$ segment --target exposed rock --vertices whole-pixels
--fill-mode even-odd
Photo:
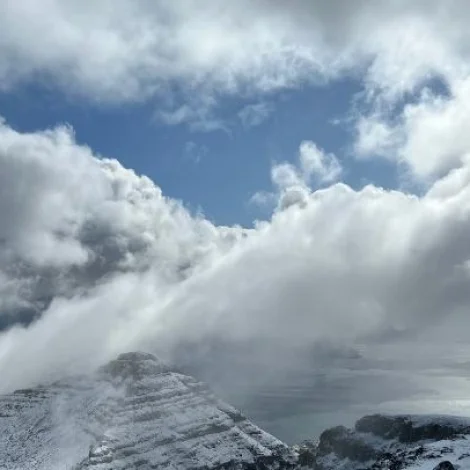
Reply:
[[[129,378],[134,381],[138,381],[142,379],[146,376],[156,375],[168,372],[170,372],[170,368],[151,354],[138,352],[133,352],[129,353],[121,354],[117,359],[110,362],[98,370],[105,375],[103,377],[110,376],[115,379],[121,379],[124,381]]]
[[[436,467],[435,466],[433,470],[455,470],[455,468],[453,464],[451,462],[447,461],[441,461]]]
[[[318,454],[318,446],[315,442],[311,441],[305,441],[300,445],[294,446],[294,449],[297,454],[298,463],[301,468],[317,469],[316,461]]]
[[[371,433],[385,439],[397,439],[401,442],[406,443],[411,443],[429,439],[434,440],[452,439],[462,435],[470,433],[470,427],[468,423],[463,423],[457,419],[453,420],[449,418],[447,421],[437,422],[414,422],[412,416],[396,416],[373,415],[366,416],[357,421],[355,429],[359,432]]]
[[[377,457],[377,454],[373,447],[366,443],[358,436],[353,431],[349,430],[343,426],[338,426],[325,431],[321,434],[318,449],[320,455],[325,455],[330,453],[334,453],[341,458],[347,458],[362,462],[370,460]]]
[[[385,439],[397,439],[402,440],[401,438],[407,435],[411,426],[411,422],[407,421],[404,417],[398,417],[392,416],[392,417],[381,415],[372,415],[370,416],[366,416],[358,420],[355,425],[355,431],[360,432],[371,433],[376,435]]]
[[[315,465],[323,470],[394,470],[417,469],[454,470],[453,461],[459,461],[459,469],[470,468],[470,431],[470,419],[441,416],[413,416],[409,415],[397,416],[371,415],[360,419],[352,430],[339,426],[326,431],[321,435],[315,459]]]

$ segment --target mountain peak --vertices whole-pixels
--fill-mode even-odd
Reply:
[[[237,410],[215,397],[206,385],[189,376],[176,372],[152,354],[140,352],[122,354],[99,369],[98,373],[83,377],[72,377],[35,389],[26,390],[0,397],[0,459],[3,470],[47,470],[69,468],[76,470],[94,469],[107,470],[125,468],[181,470],[264,469],[288,470],[296,468],[296,456],[289,447],[253,424]]]
[[[134,381],[143,379],[145,377],[171,372],[169,365],[160,360],[153,354],[142,352],[130,352],[121,354],[115,359],[100,368],[99,371],[115,379],[119,378],[124,380],[131,379]]]
[[[159,361],[156,356],[150,353],[135,351],[136,352],[131,352],[123,353],[118,356],[116,360],[121,361],[132,361],[136,362],[139,361],[150,360],[155,362],[159,362]]]
[[[320,468],[324,470],[402,470],[409,469],[420,470],[437,469],[470,468],[470,420],[445,416],[373,415],[360,419],[353,430],[340,426],[324,431],[317,443],[310,442],[291,448],[256,426],[234,408],[218,399],[206,385],[189,376],[177,372],[153,355],[141,351],[122,354],[99,369],[97,374],[69,378],[31,389],[19,390],[12,394],[0,396],[0,469],[5,470],[52,470],[68,468],[76,470],[156,469],[179,470],[292,470]]]

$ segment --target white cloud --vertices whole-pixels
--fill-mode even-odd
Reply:
[[[186,103],[176,108],[172,108],[171,104],[165,109],[160,110],[155,113],[155,118],[165,124],[173,126],[183,124],[188,124],[191,131],[206,132],[210,132],[219,130],[223,130],[227,131],[227,124],[221,119],[215,116],[214,109],[216,106],[216,102],[214,98],[210,96],[203,95],[196,98],[189,98]]]
[[[166,100],[173,89],[180,89],[187,97],[204,95],[213,97],[240,92],[244,94],[272,92],[279,89],[336,77],[352,70],[365,76],[369,92],[380,91],[384,97],[392,98],[411,90],[432,76],[441,76],[447,81],[468,74],[468,3],[458,0],[444,7],[438,0],[409,2],[380,0],[376,2],[334,0],[327,3],[298,0],[291,2],[260,0],[246,0],[221,4],[215,0],[201,2],[177,0],[170,2],[138,0],[133,2],[125,0],[91,2],[52,0],[39,4],[33,0],[21,0],[16,2],[1,2],[0,11],[0,87],[5,88],[41,77],[58,85],[67,93],[82,95],[102,103],[144,99],[155,94]],[[186,104],[174,103],[173,112]]]
[[[126,349],[149,349],[167,353],[186,341],[202,344],[214,336],[227,341],[259,341],[273,350],[269,367],[276,372],[276,344],[306,346],[327,340],[344,345],[362,344],[364,357],[369,357],[377,339],[399,349],[403,338],[412,338],[418,346],[435,337],[457,340],[466,331],[470,250],[467,241],[470,207],[469,166],[465,165],[437,182],[423,198],[369,186],[358,192],[340,183],[313,193],[297,183],[298,170],[284,164],[272,169],[276,183],[289,191],[278,194],[282,200],[300,190],[303,204],[283,204],[269,222],[259,223],[255,229],[216,227],[207,221],[190,215],[178,202],[165,198],[151,181],[121,167],[116,161],[97,159],[89,149],[77,145],[66,128],[23,135],[2,124],[0,162],[3,180],[18,183],[2,194],[3,252],[0,268],[4,279],[31,284],[29,290],[13,289],[9,291],[18,301],[36,305],[44,296],[51,298],[38,321],[27,328],[14,328],[1,334],[0,351],[3,390],[62,373],[70,367],[80,371]],[[51,239],[61,249],[54,253],[47,250]],[[83,180],[94,182],[81,188]],[[61,210],[53,210],[60,201]],[[41,216],[34,217],[36,207]]]
[[[470,139],[468,131],[468,124],[470,116],[470,77],[462,81],[455,83],[451,91],[452,95],[448,98],[432,95],[424,98],[414,105],[407,105],[403,113],[403,119],[399,130],[405,135],[404,144],[400,151],[401,158],[408,163],[418,177],[435,177],[447,172],[453,168],[460,166],[464,157],[470,152]]]
[[[277,201],[277,197],[274,193],[267,191],[258,191],[250,198],[249,202],[262,208],[266,208],[270,210],[275,206]]]
[[[284,355],[289,348],[309,348],[321,342],[360,352],[359,370],[389,370],[417,385],[438,389],[447,400],[455,398],[455,389],[436,386],[443,377],[461,377],[455,367],[468,352],[470,167],[467,125],[469,114],[469,4],[459,0],[444,5],[437,1],[278,1],[202,2],[176,0],[172,2],[124,1],[78,2],[21,0],[0,3],[0,85],[4,90],[28,80],[44,79],[65,91],[103,103],[144,100],[156,95],[163,103],[156,116],[170,123],[190,122],[197,126],[218,122],[214,110],[221,96],[237,94],[254,101],[264,99],[261,94],[354,72],[363,81],[364,93],[354,116],[358,132],[357,156],[384,156],[408,167],[416,178],[428,181],[428,192],[420,196],[368,186],[357,192],[342,183],[324,187],[342,176],[338,159],[307,140],[300,146],[298,163],[276,163],[270,173],[275,190],[253,198],[276,205],[272,218],[248,230],[238,227],[219,227],[188,212],[181,203],[165,197],[153,182],[122,167],[118,162],[97,157],[89,148],[77,145],[68,127],[24,134],[0,123],[0,328],[28,315],[37,317],[36,323],[2,332],[0,339],[1,391],[67,372],[87,369],[126,349],[147,349],[178,356],[183,345],[207,346],[216,338],[224,344],[254,343],[250,358],[261,363],[263,374],[253,374],[257,380],[280,379],[286,372]],[[437,77],[449,89],[449,97],[432,91],[430,82]],[[382,385],[374,399],[390,395]],[[186,103],[173,98],[175,88]],[[246,364],[235,372],[243,376]]]
[[[0,127],[0,212],[3,222],[0,228],[1,253],[0,258],[0,273],[11,281],[3,284],[2,292],[20,292],[16,302],[18,307],[47,303],[57,295],[74,295],[87,289],[111,272],[142,272],[158,260],[160,277],[168,281],[185,277],[214,251],[231,245],[229,232],[223,232],[202,218],[192,217],[179,202],[167,199],[151,181],[123,168],[115,160],[97,159],[87,147],[77,145],[70,129],[62,127],[42,132],[20,134],[3,123]],[[173,230],[177,227],[184,230],[177,235]],[[7,295],[14,314],[13,299]],[[2,315],[8,315],[8,310],[2,309]]]
[[[118,101],[140,99],[156,92],[168,93],[168,84],[174,82],[190,90],[217,90],[229,92],[245,87],[260,90],[270,90],[294,83],[311,69],[309,53],[290,41],[290,29],[279,13],[265,19],[255,12],[267,8],[263,1],[252,4],[228,4],[221,7],[218,2],[156,2],[119,0],[115,2],[102,1],[97,4],[88,2],[49,0],[45,6],[29,0],[0,5],[0,52],[0,82],[5,87],[40,74],[50,76],[68,92],[72,91],[103,101]]]
[[[271,178],[272,182],[275,187],[275,192],[260,191],[255,193],[249,201],[262,207],[270,206],[275,207],[279,210],[283,210],[292,205],[297,205],[304,206],[307,202],[311,192],[312,187],[317,188],[321,186],[335,182],[339,179],[343,172],[342,166],[334,154],[327,154],[312,141],[302,141],[299,147],[298,165],[286,162],[274,164],[271,169]]]
[[[345,402],[365,406],[385,400],[410,399],[417,394],[421,408],[428,389],[439,390],[444,404],[463,390],[460,380],[466,369],[454,369],[460,357],[454,348],[468,352],[466,340],[470,249],[467,242],[470,217],[470,167],[468,163],[436,182],[425,196],[419,197],[369,186],[358,192],[340,184],[313,192],[302,183],[302,166],[279,165],[273,169],[273,180],[279,185],[278,210],[269,221],[258,223],[255,229],[219,227],[188,213],[178,202],[165,198],[151,181],[125,169],[113,160],[98,159],[89,148],[77,145],[67,127],[24,135],[3,124],[0,130],[1,218],[2,254],[0,262],[2,325],[8,324],[5,315],[17,320],[28,310],[42,315],[31,326],[13,328],[0,334],[0,367],[2,371],[1,392],[66,374],[90,369],[125,350],[141,349],[180,360],[188,350],[190,367],[246,410],[259,410],[263,387],[279,390],[278,398],[265,406],[272,415],[283,415],[285,408],[304,413],[312,404],[312,396],[328,396],[328,402],[314,400],[313,407],[342,407]],[[295,382],[294,371],[312,379],[298,387],[309,396],[290,395],[282,388]],[[61,248],[55,254],[46,249],[52,243]],[[212,349],[219,343],[223,345],[222,352]]]
[[[250,104],[245,106],[239,111],[238,116],[243,126],[248,128],[257,126],[264,122],[270,115],[273,111],[273,106],[268,103],[260,102],[262,103]]]
[[[408,9],[403,7],[402,14],[386,23],[381,29],[374,32],[374,60],[366,72],[364,99],[354,110],[353,116],[356,133],[354,148],[356,157],[384,157],[397,163],[405,170],[405,175],[420,183],[430,184],[453,169],[460,167],[470,150],[466,129],[469,112],[468,108],[470,75],[469,62],[469,49],[466,45],[468,32],[462,25],[468,20],[470,12],[465,2],[456,1],[444,6],[434,2],[428,3],[429,8],[424,8],[425,3],[415,2]]]
[[[470,139],[467,129],[470,116],[470,77],[453,84],[449,96],[434,92],[425,88],[415,102],[405,104],[402,112],[398,113],[381,112],[359,118],[356,124],[357,138],[355,145],[356,155],[360,157],[381,156],[405,165],[417,180],[430,182],[460,166],[470,152]]]
[[[399,137],[392,126],[387,122],[383,120],[383,116],[373,115],[368,116],[360,116],[355,123],[357,135],[354,145],[354,154],[356,158],[366,158],[377,157],[396,158],[396,151],[399,144]]]
[[[305,141],[301,143],[299,151],[300,155],[299,157],[304,179],[307,181],[316,180],[320,183],[330,183],[336,181],[341,176],[342,168],[340,163],[334,154],[327,154],[312,141]]]

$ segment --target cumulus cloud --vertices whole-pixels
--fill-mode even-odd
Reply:
[[[367,186],[358,192],[343,184],[305,191],[302,204],[280,206],[269,221],[258,222],[254,229],[215,226],[203,218],[191,214],[178,202],[164,197],[156,184],[76,143],[67,127],[26,134],[17,132],[3,122],[0,134],[0,172],[5,184],[1,208],[3,250],[0,267],[2,278],[2,316],[13,316],[25,305],[36,310],[36,320],[28,326],[15,325],[0,336],[1,391],[5,391],[67,373],[87,370],[123,351],[135,349],[149,350],[180,363],[204,377],[217,373],[222,393],[242,392],[255,403],[266,384],[294,383],[286,364],[293,363],[313,381],[303,385],[320,396],[326,386],[321,372],[326,366],[332,391],[340,387],[345,373],[352,370],[369,379],[356,383],[355,404],[365,396],[360,384],[388,384],[377,388],[376,402],[390,398],[388,380],[376,378],[401,374],[409,395],[424,390],[428,393],[433,382],[415,373],[441,367],[436,379],[449,375],[449,364],[459,360],[447,342],[466,350],[466,338],[470,249],[468,238],[470,206],[470,166],[466,163],[436,182],[423,197]],[[276,183],[286,188],[296,184],[302,169],[286,166],[273,169]],[[235,355],[212,354],[217,344],[239,352]],[[442,388],[442,396],[451,397],[454,391]],[[404,351],[414,351],[412,360],[403,357]],[[231,381],[223,381],[224,372],[230,372]],[[305,403],[305,398],[296,400],[301,410]]]
[[[374,115],[360,116],[355,124],[357,136],[354,145],[354,154],[356,158],[362,158],[383,157],[393,159],[396,157],[396,152],[399,145],[401,143],[399,135],[387,121],[384,121],[383,116]]]
[[[460,166],[470,150],[470,143],[467,130],[467,125],[470,114],[469,100],[470,77],[453,84],[448,95],[424,89],[416,102],[405,104],[402,112],[398,114],[383,112],[361,117],[357,122],[357,136],[356,145],[357,155],[362,157],[381,156],[404,164],[417,179],[423,181],[433,181],[456,167]]]
[[[307,182],[315,178],[321,183],[329,183],[333,182],[339,178],[342,172],[342,166],[334,154],[327,154],[312,141],[305,141],[301,143],[299,151],[300,155],[299,156],[303,177]]]
[[[468,95],[470,71],[468,66],[469,50],[462,42],[468,33],[461,27],[469,16],[468,4],[456,1],[440,7],[434,2],[429,3],[429,10],[420,2],[413,2],[407,13],[402,9],[403,15],[392,20],[381,31],[374,33],[377,42],[375,59],[365,73],[365,84],[363,93],[352,113],[356,135],[354,153],[357,158],[383,157],[395,162],[401,166],[406,177],[428,186],[462,163],[469,149],[465,129],[468,113]],[[390,45],[395,39],[395,46]]]
[[[368,186],[356,191],[339,181],[343,172],[338,158],[309,141],[301,142],[296,163],[278,162],[270,169],[274,191],[255,194],[256,201],[273,204],[273,214],[250,229],[217,226],[164,195],[155,183],[75,142],[72,130],[66,126],[23,134],[0,122],[0,329],[1,392],[66,373],[88,370],[124,350],[145,349],[177,361],[221,387],[221,393],[241,392],[255,403],[271,403],[264,391],[275,384],[280,391],[271,409],[286,410],[284,399],[293,395],[301,413],[307,399],[294,394],[301,389],[316,397],[315,406],[362,405],[401,398],[398,382],[408,398],[416,394],[438,412],[431,398],[458,401],[467,396],[468,319],[470,262],[470,151],[466,128],[469,96],[468,3],[428,1],[298,1],[182,2],[113,1],[93,2],[0,2],[0,87],[7,89],[38,78],[102,104],[161,98],[157,117],[171,123],[218,123],[214,110],[220,97],[234,94],[257,104],[262,94],[354,73],[362,82],[363,92],[352,115],[357,134],[355,157],[383,156],[403,165],[428,188],[420,196]],[[300,371],[295,379],[289,374],[294,363]],[[432,80],[438,80],[447,93],[435,89]]]
[[[271,169],[271,179],[275,188],[275,192],[261,191],[257,192],[251,197],[250,202],[262,207],[275,207],[277,204],[277,210],[283,210],[292,205],[305,205],[310,195],[312,187],[317,188],[323,185],[335,182],[339,179],[343,172],[342,165],[334,154],[328,153],[321,149],[312,141],[303,141],[299,147],[298,160],[296,164],[286,162],[274,164]]]
[[[88,147],[76,145],[71,129],[64,127],[22,135],[3,123],[0,126],[0,211],[4,223],[0,227],[2,288],[2,319],[28,307],[32,309],[30,317],[58,295],[73,295],[80,293],[116,272],[143,272],[155,263],[159,264],[159,276],[167,281],[185,278],[216,250],[224,250],[232,244],[231,237],[241,236],[243,231],[218,229],[202,218],[191,216],[180,202],[165,198],[158,187],[148,179],[123,168],[117,161],[97,158]]]

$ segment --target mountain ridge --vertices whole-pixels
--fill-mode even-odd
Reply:
[[[290,447],[254,424],[239,411],[216,397],[208,386],[192,377],[181,373],[148,353],[132,352],[123,354],[99,368],[94,374],[68,377],[50,384],[19,390],[0,397],[0,470],[146,470],[155,469],[178,470],[375,470],[449,470],[470,468],[470,419],[444,416],[368,415],[357,421],[354,429],[338,426],[324,431],[317,442],[307,441],[300,445]]]
[[[237,410],[215,397],[206,385],[189,376],[175,372],[150,353],[125,353],[88,376],[74,377],[55,382],[51,385],[22,390],[0,397],[0,470],[23,470],[27,469],[50,470],[69,468],[75,470],[92,469],[96,470],[139,469],[197,470],[242,468],[295,469],[295,454],[289,447],[253,424]]]

